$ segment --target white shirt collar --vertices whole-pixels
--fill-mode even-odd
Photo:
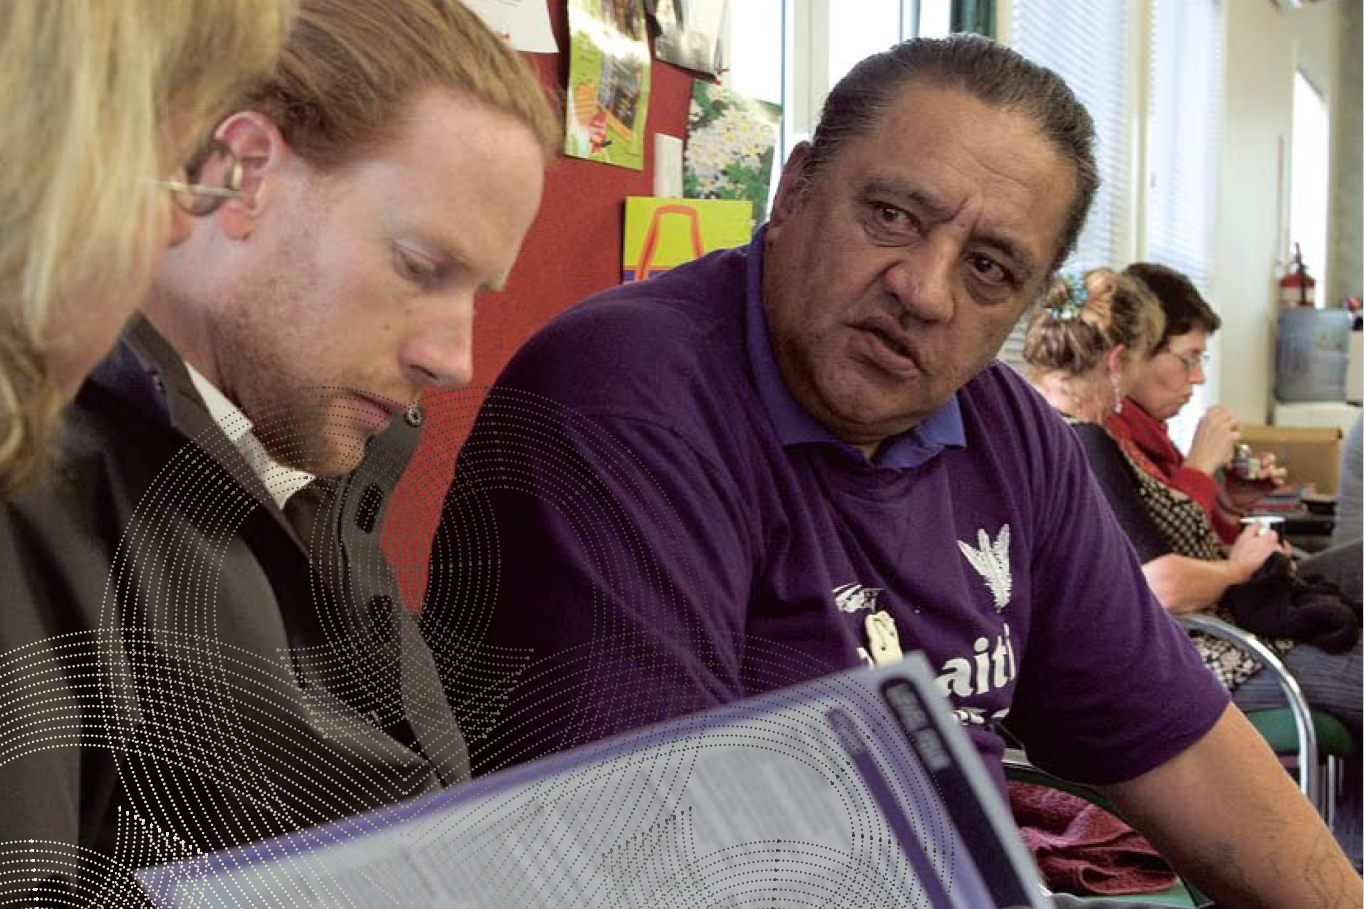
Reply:
[[[282,464],[272,458],[254,434],[252,421],[214,385],[187,361],[183,361],[186,369],[210,416],[239,451],[263,483],[280,509],[292,495],[315,479],[314,475]]]

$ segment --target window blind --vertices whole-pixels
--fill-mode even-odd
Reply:
[[[1014,0],[1012,11],[1012,47],[1026,57],[1060,74],[1094,119],[1097,138],[1096,155],[1101,183],[1076,249],[1063,267],[1076,270],[1117,264],[1123,249],[1122,236],[1129,219],[1131,141],[1130,137],[1131,103],[1127,31],[1129,19],[1129,0]],[[1026,313],[1006,343],[1000,357],[1015,367],[1022,364],[1023,339],[1030,313]]]
[[[1221,69],[1220,15],[1218,0],[1153,0],[1147,111],[1147,180],[1145,210],[1145,257],[1186,273],[1202,291],[1208,289],[1216,204],[1215,186],[1221,115]]]
[[[1210,289],[1222,96],[1221,0],[1153,0],[1152,7],[1147,105],[1147,171],[1144,210],[1144,259],[1185,272],[1214,307],[1217,302],[1207,295]],[[1173,440],[1186,452],[1201,413],[1206,409],[1206,386],[1195,386],[1192,399],[1168,425]],[[1215,363],[1206,372],[1215,374]]]

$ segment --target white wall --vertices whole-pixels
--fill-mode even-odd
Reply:
[[[1327,0],[1292,9],[1269,0],[1224,0],[1226,87],[1217,226],[1214,244],[1213,301],[1225,321],[1219,336],[1219,398],[1244,422],[1268,422],[1273,372],[1272,324],[1276,313],[1275,266],[1282,263],[1288,213],[1287,182],[1292,116],[1292,90],[1295,67],[1301,67],[1316,86],[1326,86],[1334,105],[1342,50],[1343,6],[1360,0]],[[1328,153],[1322,149],[1322,165],[1326,166]]]
[[[1339,76],[1336,83],[1335,123],[1339,126],[1333,144],[1332,176],[1333,194],[1331,233],[1332,260],[1328,301],[1336,301],[1345,296],[1361,296],[1364,292],[1364,199],[1364,185],[1361,180],[1364,145],[1364,76],[1361,65],[1364,51],[1364,3],[1359,0],[1341,0],[1342,20]]]

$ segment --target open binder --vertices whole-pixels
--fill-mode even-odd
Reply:
[[[702,907],[781,909],[788,907],[931,907],[935,909],[1050,905],[1011,818],[967,737],[956,725],[925,660],[913,654],[892,666],[833,675],[545,758],[388,808],[257,844],[145,870],[138,877],[158,907],[428,907],[432,909]]]

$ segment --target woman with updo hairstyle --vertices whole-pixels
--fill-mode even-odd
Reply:
[[[1099,423],[1110,413],[1118,409],[1136,368],[1164,329],[1162,310],[1143,285],[1107,269],[1097,269],[1080,276],[1064,276],[1054,281],[1033,317],[1026,335],[1024,355],[1029,367],[1029,379],[1058,411],[1070,418]]]
[[[1158,601],[1172,614],[1209,613],[1235,624],[1244,607],[1283,611],[1284,586],[1266,583],[1257,575],[1272,559],[1285,560],[1276,535],[1252,524],[1244,529],[1225,553],[1205,511],[1196,501],[1141,468],[1103,426],[1105,419],[1120,409],[1127,392],[1164,331],[1163,309],[1142,282],[1104,268],[1078,275],[1062,275],[1053,282],[1029,323],[1024,351],[1029,381],[1072,426],[1084,451],[1092,473],[1142,563],[1143,572]],[[1264,642],[1283,658],[1312,706],[1335,715],[1360,737],[1361,669],[1358,618],[1339,591],[1314,590],[1313,607],[1333,617],[1314,639],[1264,638]],[[1230,643],[1192,631],[1191,635],[1206,664],[1243,707],[1262,706],[1261,687],[1277,687],[1252,655]],[[1341,817],[1353,817],[1356,830],[1336,833],[1352,860],[1359,864],[1358,812],[1350,807]],[[1102,566],[1077,566],[1077,570],[1097,570]],[[1311,574],[1306,561],[1300,573]]]

